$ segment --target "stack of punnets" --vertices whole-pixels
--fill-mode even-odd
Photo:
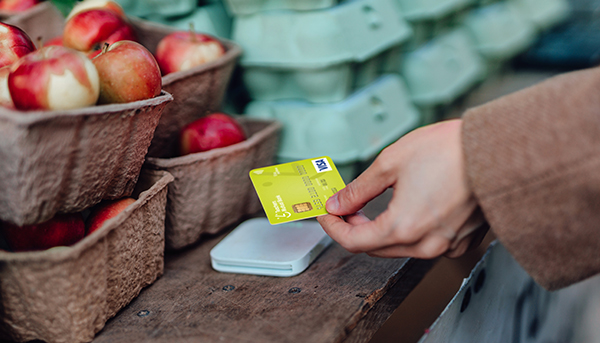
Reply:
[[[248,214],[259,211],[260,205],[247,176],[250,169],[273,163],[280,125],[273,120],[238,118],[249,138],[239,144],[225,148],[179,157],[172,152],[182,126],[221,108],[226,89],[241,51],[237,44],[221,39],[227,53],[215,61],[184,71],[171,73],[162,77],[163,92],[155,98],[123,104],[100,105],[71,110],[23,112],[0,108],[0,185],[0,220],[19,225],[41,223],[59,213],[81,212],[84,217],[102,200],[134,197],[134,201],[115,217],[106,221],[100,228],[74,244],[45,250],[20,252],[0,251],[0,262],[3,266],[0,277],[0,339],[19,341],[41,340],[49,342],[90,342],[105,323],[163,273],[165,249],[182,247],[197,242],[203,232],[215,233]],[[21,28],[31,36],[47,39],[61,35],[65,23],[62,15],[49,1],[6,21]],[[174,28],[130,17],[140,43],[153,53],[160,39],[173,32]],[[213,203],[228,209],[227,216],[211,211]],[[179,193],[180,189],[199,189],[203,191]],[[203,205],[210,210],[198,213]],[[190,225],[189,217],[197,221]]]

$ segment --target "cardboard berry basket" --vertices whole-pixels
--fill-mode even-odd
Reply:
[[[164,91],[155,98],[123,104],[100,105],[70,110],[50,111],[18,111],[0,108],[0,204],[0,219],[19,225],[40,223],[50,219],[57,213],[78,212],[105,199],[115,199],[130,195],[133,190],[156,127],[165,107],[174,98]]]
[[[188,70],[176,72],[163,76],[163,89],[174,95],[174,101],[169,106],[159,123],[147,155],[155,157],[165,157],[178,146],[179,131],[187,124],[210,113],[220,109],[235,66],[242,52],[241,48],[232,42],[219,39],[226,49],[226,54],[216,60]],[[176,29],[146,21],[131,19],[137,31],[138,38],[142,44],[154,53],[160,39]]]
[[[13,253],[0,250],[0,340],[22,341],[39,340],[49,342],[90,342],[106,322],[138,295],[143,288],[151,284],[164,272],[164,223],[167,186],[174,178],[167,172],[160,172],[148,177],[142,174],[133,196],[138,199],[115,217],[106,221],[103,226],[71,247],[57,247],[43,251]]]
[[[165,229],[166,249],[171,250],[180,249],[199,241],[203,234],[213,234],[241,219],[243,216],[260,211],[262,207],[249,178],[249,170],[273,164],[282,125],[277,121],[236,116],[248,136],[247,140],[230,146],[173,158],[158,158],[148,157],[142,169],[167,171],[173,175],[175,179],[169,186]]]
[[[226,47],[226,53],[217,60],[183,71],[173,73],[163,76],[162,81],[164,90],[173,95],[174,100],[165,111],[156,129],[155,134],[148,152],[148,156],[159,157],[164,157],[176,147],[179,130],[187,124],[205,115],[220,109],[235,66],[243,50],[236,44],[228,40],[218,39]],[[6,22],[18,26],[26,32],[34,39],[41,37],[44,42],[54,37],[61,35],[64,25],[64,18],[61,14],[51,3],[42,4],[26,14],[15,16]],[[139,42],[154,54],[160,39],[179,29],[136,18],[130,17],[130,21],[133,25]]]

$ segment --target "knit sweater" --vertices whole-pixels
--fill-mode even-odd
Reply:
[[[600,273],[600,67],[555,76],[538,84],[469,110],[463,116],[462,136],[468,178],[481,207],[495,235],[526,271],[541,285],[550,290],[561,288]]]

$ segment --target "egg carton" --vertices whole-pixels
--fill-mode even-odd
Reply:
[[[163,17],[171,17],[187,15],[191,14],[198,7],[198,0],[114,0],[119,3],[127,15],[137,17],[145,17],[151,15],[159,15]]]
[[[101,228],[70,247],[57,247],[42,251],[12,253],[0,250],[0,309],[0,339],[21,342],[36,340],[59,343],[90,342],[104,326],[107,320],[114,316],[141,292],[143,288],[151,284],[164,272],[164,225],[167,185],[174,179],[170,174],[163,172],[152,176],[156,181],[151,183],[145,175],[141,176],[134,196],[138,199],[115,217],[107,221]]]
[[[487,69],[483,57],[475,50],[474,41],[465,28],[456,28],[437,37],[418,49],[405,55],[401,69],[401,74],[406,82],[408,87],[411,99],[422,110],[424,119],[423,124],[428,124],[434,121],[436,114],[431,111],[439,105],[448,105],[469,91],[477,84],[487,77]]]
[[[380,75],[396,68],[400,61],[401,51],[400,47],[411,35],[411,29],[401,17],[392,0],[358,0],[343,3],[330,9],[308,12],[296,12],[286,11],[268,12],[246,17],[239,17],[234,20],[232,38],[245,50],[239,64],[243,67],[243,81],[252,99],[266,101],[288,99],[299,99],[317,103],[337,102],[344,99],[356,89],[371,82]]]
[[[253,101],[246,108],[247,115],[256,118],[270,118],[281,122],[283,126],[281,141],[277,153],[277,160],[282,163],[325,155],[331,157],[346,182],[355,176],[357,166],[362,162],[368,161],[378,154],[380,150],[420,124],[420,114],[411,102],[403,80],[397,75],[390,74],[381,77],[366,87],[359,90],[341,102],[326,104],[314,104],[303,101]]]
[[[569,2],[566,0],[505,0],[515,5],[525,17],[532,21],[540,30],[546,30],[552,27],[568,18],[571,12]]]
[[[489,61],[504,61],[509,59],[524,51],[533,44],[537,36],[537,31],[535,25],[524,17],[520,11],[512,4],[508,2],[500,2],[476,9],[469,13],[463,24],[474,39],[474,48]]]
[[[199,241],[203,235],[217,233],[227,226],[236,222],[246,215],[258,212],[262,208],[247,173],[252,169],[273,164],[275,160],[275,155],[281,124],[270,119],[266,120],[236,116],[247,134],[247,140],[230,146],[182,156],[169,158],[157,158],[149,157],[144,165],[143,170],[151,170],[166,171],[174,175],[175,181],[169,185],[166,220],[166,249],[171,250],[180,249]]]
[[[336,0],[222,0],[226,3],[229,13],[234,16],[245,16],[271,10],[285,10],[308,11],[328,8],[336,5],[338,1]]]
[[[226,54],[216,60],[185,71],[176,72],[163,76],[162,81],[163,89],[173,95],[174,99],[166,109],[159,122],[154,133],[154,137],[148,150],[149,156],[160,157],[173,150],[177,143],[177,136],[180,129],[188,123],[220,108],[222,103],[234,69],[242,52],[241,48],[233,42],[225,39],[219,39],[224,45],[226,49]],[[48,0],[42,7],[23,16],[11,18],[11,23],[21,28],[32,37],[41,37],[45,40],[61,35],[64,27],[64,18],[56,8]],[[154,53],[160,40],[177,29],[137,18],[130,18],[140,42],[144,46]]]
[[[406,45],[406,50],[411,51],[418,48],[442,33],[449,28],[457,25],[471,8],[476,6],[476,0],[427,0],[423,1],[401,0],[394,0],[403,16],[409,23],[413,31],[413,35]]]
[[[154,22],[160,23],[180,30],[188,31],[192,23],[196,32],[205,33],[214,36],[227,39],[231,37],[232,18],[227,13],[222,2],[216,2],[204,6],[196,7],[189,15],[172,17],[163,15],[159,13],[155,13],[144,16],[144,19]]]
[[[409,0],[395,0],[401,11],[404,18],[412,23],[423,21],[431,21],[438,20],[447,16],[454,12],[466,7],[467,6],[474,3],[474,0],[423,0],[419,1]]]

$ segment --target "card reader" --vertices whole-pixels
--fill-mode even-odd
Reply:
[[[332,241],[316,220],[309,219],[275,225],[271,225],[266,217],[248,219],[239,225],[210,251],[211,263],[214,269],[221,272],[285,277],[297,275],[304,271]]]

